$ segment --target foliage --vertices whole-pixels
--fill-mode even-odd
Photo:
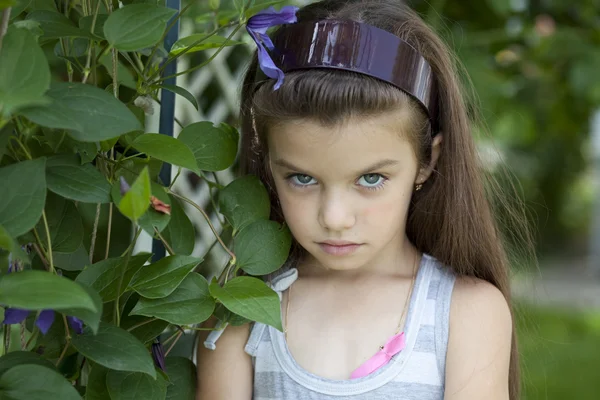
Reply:
[[[600,359],[600,315],[596,312],[575,312],[571,310],[559,310],[520,304],[517,308],[517,328],[522,364],[522,373],[524,392],[522,397],[526,400],[560,400],[568,398],[581,400],[596,399],[600,386],[598,379],[598,359]]]
[[[0,205],[0,321],[4,321],[0,335],[0,398],[26,399],[116,399],[135,398],[154,399],[195,398],[194,365],[187,359],[164,356],[162,345],[154,339],[165,330],[175,332],[164,344],[170,343],[167,356],[185,329],[193,329],[213,315],[225,323],[256,320],[281,328],[278,296],[258,277],[278,269],[289,253],[291,238],[288,229],[268,220],[269,198],[258,178],[245,176],[224,187],[208,179],[204,172],[229,169],[236,157],[239,134],[231,125],[200,122],[183,127],[178,139],[145,131],[145,113],[149,113],[161,90],[171,91],[198,107],[195,97],[183,88],[168,83],[162,71],[184,54],[240,44],[231,38],[258,9],[252,1],[236,2],[235,12],[219,13],[219,1],[210,1],[213,15],[219,15],[219,23],[206,30],[177,41],[170,50],[163,47],[163,40],[173,21],[188,11],[192,2],[178,13],[156,0],[109,1],[103,0],[77,0],[62,2],[12,0],[0,2],[0,12],[9,25],[0,34],[0,176],[4,191]],[[164,162],[193,172],[206,180],[220,199],[215,201],[226,220],[224,228],[233,231],[231,243],[224,242],[201,207],[172,189],[172,182],[162,182],[157,175]],[[198,272],[204,258],[192,257],[194,230],[181,205],[186,202],[205,217],[229,259],[220,277],[210,282]],[[150,261],[152,254],[133,254],[134,245],[142,229],[161,241],[170,254]],[[178,74],[188,73],[206,65],[210,60]]]
[[[531,222],[538,227],[541,251],[555,251],[564,248],[575,240],[585,240],[590,228],[592,196],[585,186],[590,187],[589,172],[591,158],[590,149],[590,118],[600,107],[600,34],[598,15],[599,0],[584,0],[578,1],[560,0],[549,2],[492,0],[455,2],[440,0],[434,2],[415,0],[410,2],[457,52],[460,60],[465,66],[473,83],[495,146],[500,151],[504,162],[516,174],[531,213]],[[489,144],[489,138],[481,137],[483,144]]]

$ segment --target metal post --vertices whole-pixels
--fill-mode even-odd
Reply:
[[[173,135],[175,116],[175,93],[161,89],[161,101],[159,127],[159,133],[171,136]],[[168,51],[174,43],[178,40],[180,20],[177,21],[166,35],[164,42],[164,48]],[[152,249],[153,257],[153,262],[165,256],[165,248],[160,240],[153,239]],[[159,175],[162,184],[168,186],[171,182],[171,174],[172,166],[168,163],[164,163]],[[173,61],[166,66],[163,72],[165,76],[174,75],[177,71],[177,61]],[[179,12],[181,9],[181,0],[166,0],[166,6],[175,9]],[[176,82],[176,77],[167,79],[164,83],[174,85]],[[177,13],[173,18],[177,17]]]

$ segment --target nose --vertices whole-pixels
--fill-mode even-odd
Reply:
[[[319,213],[319,224],[325,229],[331,231],[341,231],[349,229],[354,226],[356,220],[350,199],[349,199],[341,193],[331,191],[322,195]]]

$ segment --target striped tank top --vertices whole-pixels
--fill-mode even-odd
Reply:
[[[262,323],[254,323],[245,350],[252,358],[254,369],[254,381],[253,400],[322,400],[326,399],[345,400],[442,400],[444,395],[445,362],[448,338],[450,303],[455,276],[432,256],[423,255],[409,305],[405,328],[406,344],[404,349],[392,358],[390,362],[368,376],[351,380],[337,380],[327,379],[310,373],[297,364],[289,350],[283,333]],[[271,279],[269,284],[280,296],[297,279],[297,269],[290,268]]]

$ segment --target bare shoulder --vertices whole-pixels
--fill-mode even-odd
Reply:
[[[457,277],[452,297],[451,310],[451,325],[453,320],[462,324],[471,322],[480,325],[482,321],[489,323],[495,328],[500,329],[505,332],[510,332],[512,328],[512,321],[510,309],[505,297],[497,287],[486,281],[477,278],[469,277]]]
[[[498,399],[508,399],[508,376],[512,335],[512,318],[510,308],[504,296],[498,288],[488,282],[479,279],[467,277],[458,277],[452,295],[448,349],[446,363],[446,393],[445,398],[454,400],[475,398]]]
[[[215,350],[206,349],[203,343],[209,333],[201,331],[198,339],[197,358],[198,389],[196,399],[201,400],[207,399],[216,400],[250,400],[252,396],[253,376],[253,370],[251,358],[244,349],[250,334],[250,325],[246,324],[242,326],[228,326],[224,331],[218,341]],[[213,319],[202,325],[208,327],[212,327],[216,324]]]

